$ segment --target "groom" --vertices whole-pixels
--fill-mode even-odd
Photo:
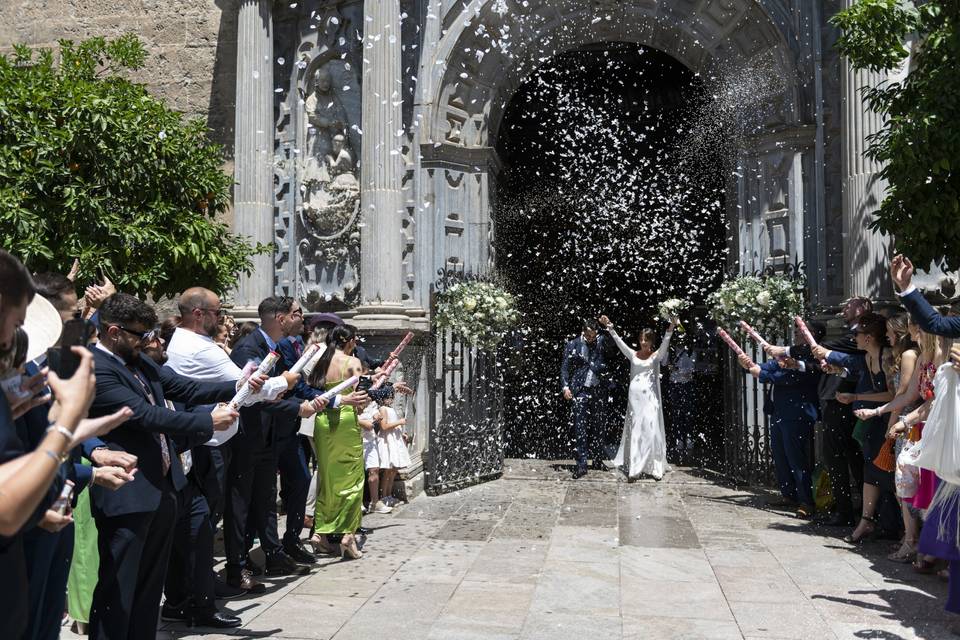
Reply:
[[[581,335],[568,342],[565,348],[561,369],[561,376],[564,398],[573,404],[573,414],[576,467],[572,478],[577,479],[587,474],[587,459],[592,457],[594,470],[604,470],[603,457],[603,410],[606,391],[601,376],[608,368],[604,358],[605,336],[600,336],[597,320],[585,319]]]

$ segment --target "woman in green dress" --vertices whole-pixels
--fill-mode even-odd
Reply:
[[[314,429],[314,443],[318,469],[317,498],[314,517],[314,531],[311,541],[316,551],[339,554],[346,559],[357,559],[363,556],[357,546],[355,533],[361,525],[363,492],[365,479],[361,430],[353,406],[342,405],[335,409],[327,409],[317,414]],[[362,366],[359,360],[351,355],[356,345],[356,336],[352,327],[338,326],[327,337],[327,348],[314,368],[309,381],[312,386],[329,390],[343,381],[362,372]],[[335,546],[339,540],[339,549]]]

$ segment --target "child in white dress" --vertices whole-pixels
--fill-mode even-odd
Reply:
[[[379,410],[380,424],[380,433],[379,438],[383,441],[385,448],[385,455],[380,459],[383,470],[383,479],[381,489],[382,500],[388,506],[395,506],[398,502],[392,495],[394,481],[399,471],[410,465],[410,458],[403,432],[403,427],[406,423],[405,419],[400,417],[392,405],[395,397],[391,387],[382,399]]]
[[[386,457],[386,451],[385,444],[377,434],[375,428],[375,423],[379,421],[379,408],[377,403],[370,401],[357,418],[362,431],[364,458],[364,465],[366,470],[370,501],[366,507],[366,511],[384,514],[392,512],[392,508],[386,505],[379,497],[381,468]]]

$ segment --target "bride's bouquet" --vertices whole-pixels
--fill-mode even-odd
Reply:
[[[669,322],[675,318],[679,318],[680,314],[691,307],[691,303],[687,300],[672,298],[658,304],[660,317]],[[678,332],[683,333],[685,328],[678,322],[677,328]]]

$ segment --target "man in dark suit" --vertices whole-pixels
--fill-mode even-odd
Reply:
[[[114,491],[94,485],[90,491],[92,512],[97,523],[100,566],[91,612],[90,635],[93,639],[155,638],[159,607],[177,514],[177,493],[186,483],[177,449],[171,437],[210,438],[214,430],[226,430],[239,415],[224,404],[207,414],[174,412],[165,406],[166,399],[192,404],[215,403],[231,399],[236,390],[233,383],[211,384],[194,382],[159,366],[140,352],[145,344],[152,340],[157,319],[154,310],[133,296],[115,293],[102,306],[99,313],[100,341],[92,348],[96,369],[96,395],[90,410],[90,417],[108,415],[125,405],[133,409],[133,418],[101,439],[111,449],[137,455],[138,470],[133,481]]]
[[[902,255],[896,255],[892,261],[890,270],[893,281],[899,290],[898,294],[916,324],[927,333],[948,338],[960,338],[960,317],[944,317],[936,311],[912,283],[914,268],[910,260]]]
[[[283,549],[291,558],[301,563],[313,564],[317,560],[304,546],[301,540],[311,477],[303,442],[306,438],[299,434],[300,422],[299,416],[292,423],[289,430],[285,430],[277,443],[281,489],[280,494],[286,514],[286,528],[282,542]],[[301,334],[303,326],[302,315],[291,314],[292,321],[287,328],[287,335],[278,344],[278,350],[281,356],[280,368],[284,371],[291,369],[303,354],[305,347]],[[302,380],[291,390],[291,396],[312,401],[322,395],[322,391],[314,388]]]
[[[601,376],[608,370],[605,360],[605,337],[598,335],[598,325],[594,319],[585,319],[581,335],[568,342],[565,348],[561,368],[561,379],[564,398],[572,404],[574,431],[576,467],[573,473],[574,480],[587,474],[587,458],[592,458],[594,469],[603,470],[603,412],[605,389]]]
[[[851,474],[855,487],[863,487],[863,456],[859,445],[853,437],[856,421],[851,404],[840,403],[837,399],[838,393],[854,393],[857,381],[852,376],[822,375],[818,387],[824,430],[823,452],[834,500],[833,514],[821,514],[820,523],[829,526],[852,526],[855,522],[851,492]],[[824,341],[821,345],[830,350],[845,353],[857,353],[855,334],[860,316],[873,310],[871,301],[864,297],[853,297],[844,304],[841,314],[848,328],[844,335],[836,339]],[[810,362],[813,358],[809,346],[804,343],[790,347],[768,346],[767,353],[772,357],[788,356],[801,362]]]
[[[243,584],[250,581],[254,566],[248,566],[248,555],[253,532],[257,532],[266,560],[265,573],[269,575],[303,575],[309,572],[309,567],[297,563],[284,549],[278,534],[276,500],[277,495],[278,443],[295,434],[300,418],[311,417],[317,411],[310,400],[281,399],[277,402],[260,404],[241,408],[241,431],[232,439],[233,452],[229,465],[227,498],[224,519],[227,566],[227,581],[231,586],[248,588]],[[258,308],[261,326],[241,340],[231,351],[231,359],[242,368],[249,361],[260,362],[278,347],[278,343],[291,329],[298,318],[302,324],[302,309],[292,297],[274,296],[262,301]],[[281,375],[283,367],[280,359],[269,373],[270,377]]]
[[[796,507],[798,517],[807,518],[813,514],[815,506],[812,483],[812,446],[814,435],[814,426],[819,416],[819,396],[818,391],[821,372],[815,362],[804,363],[802,372],[796,363],[788,361],[780,363],[773,358],[759,365],[751,363],[749,356],[740,357],[740,364],[764,385],[764,412],[770,419],[770,441],[775,470],[784,506]],[[818,323],[809,323],[811,331],[818,342],[825,336],[825,327]],[[802,342],[802,336],[795,335],[794,342]]]

